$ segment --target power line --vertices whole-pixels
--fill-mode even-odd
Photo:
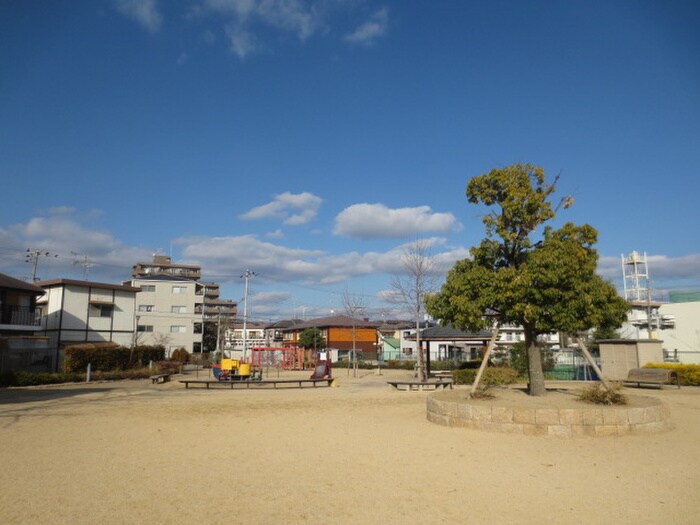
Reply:
[[[56,258],[59,257],[58,254],[54,254],[44,250],[38,249],[33,250],[28,248],[26,251],[25,262],[32,264],[32,270],[31,281],[35,282],[38,280],[36,276],[39,261],[40,257],[52,257]]]

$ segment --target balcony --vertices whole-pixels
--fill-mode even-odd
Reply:
[[[37,330],[40,326],[40,320],[39,311],[33,308],[17,306],[7,305],[0,310],[0,326],[7,328],[19,330]]]

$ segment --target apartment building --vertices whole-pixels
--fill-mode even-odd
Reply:
[[[215,282],[207,282],[201,281],[202,272],[201,266],[173,263],[170,257],[161,255],[154,255],[152,262],[137,262],[132,268],[132,279],[163,279],[172,278],[178,280],[187,280],[196,282],[199,287],[197,295],[205,299],[198,302],[196,313],[200,315],[204,314],[205,320],[225,325],[230,324],[235,319],[237,312],[237,302],[220,298],[220,285]],[[204,307],[202,313],[202,303]]]
[[[114,342],[124,346],[133,345],[135,322],[134,312],[138,288],[126,285],[64,279],[57,279],[35,283],[46,291],[36,302],[42,308],[41,333],[49,338],[49,346],[53,351],[54,369],[58,370],[63,359],[62,349],[65,344],[84,342]]]
[[[201,352],[202,335],[201,330],[202,318],[202,305],[204,301],[204,286],[188,278],[165,275],[153,275],[148,277],[131,279],[130,286],[140,289],[135,309],[136,325],[136,339],[138,344],[159,344],[165,347],[167,357],[174,349],[183,348],[190,352]]]

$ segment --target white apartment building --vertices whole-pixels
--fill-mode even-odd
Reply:
[[[254,347],[266,347],[273,346],[268,336],[267,325],[251,322],[247,322],[244,330],[243,323],[235,323],[232,329],[225,330],[225,343],[224,348],[226,355],[235,358],[243,358],[244,342],[245,346],[248,350]]]
[[[137,324],[136,337],[138,344],[160,344],[166,348],[166,358],[174,349],[183,348],[191,353],[200,353],[202,338],[201,328],[202,322],[202,305],[204,301],[204,285],[187,278],[163,275],[156,275],[148,277],[131,279],[131,285],[140,289],[135,310]]]
[[[55,369],[59,369],[63,359],[62,346],[69,343],[92,342],[114,342],[124,346],[130,346],[133,342],[135,323],[134,310],[138,289],[131,286],[63,279],[59,279],[35,283],[46,291],[37,301],[37,306],[42,309],[41,326],[41,333],[49,338],[49,347],[54,354],[53,360]]]

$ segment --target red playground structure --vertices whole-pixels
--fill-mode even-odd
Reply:
[[[330,355],[330,351],[325,350],[321,351],[316,351],[316,362],[314,371],[310,379],[315,379],[332,378],[332,367]]]

